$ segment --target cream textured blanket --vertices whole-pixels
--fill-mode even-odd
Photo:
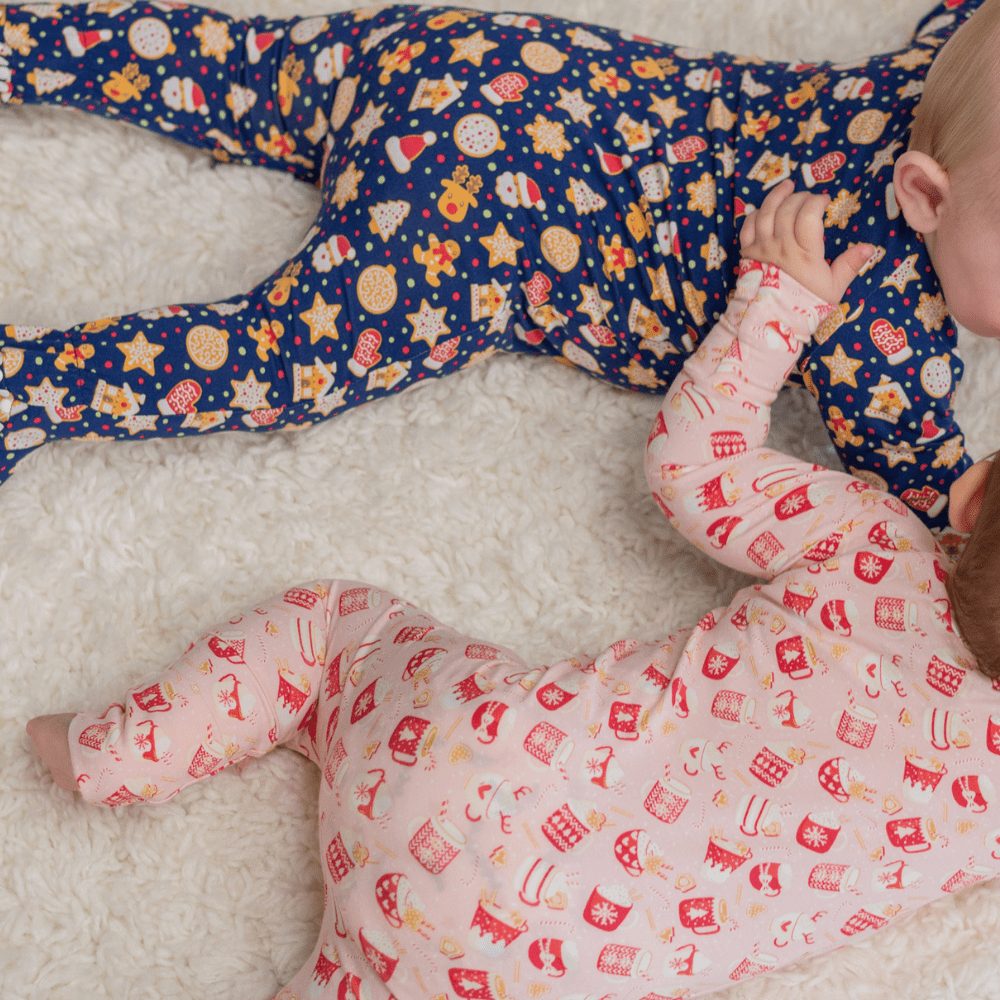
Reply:
[[[318,772],[285,750],[195,787],[162,807],[112,812],[89,808],[56,789],[29,748],[23,725],[32,714],[104,706],[176,656],[203,627],[291,583],[319,576],[357,577],[396,591],[450,623],[543,663],[601,647],[622,636],[656,637],[727,600],[743,579],[716,566],[673,533],[644,487],[641,452],[658,401],[610,389],[556,363],[499,357],[453,378],[298,433],[115,445],[69,443],[46,447],[28,459],[0,493],[0,992],[4,1000],[265,1000],[302,964],[315,939],[322,900],[315,813]],[[54,108],[0,111],[0,322],[54,327],[174,301],[212,301],[254,285],[295,250],[319,204],[316,191],[273,172],[225,166],[162,138]],[[793,996],[805,1000],[985,1000],[1000,997],[1000,881],[935,904],[871,939],[730,990],[731,998]],[[929,0],[521,0],[520,7],[603,23],[698,47],[725,48],[780,59],[850,58],[900,45]],[[958,404],[971,451],[980,456],[1000,444],[1000,355],[992,343],[962,339],[968,369]],[[809,396],[786,392],[777,409],[775,444],[823,462],[837,461]],[[216,0],[232,15],[317,13],[349,6],[341,0]],[[503,10],[498,0],[471,0],[471,5]]]

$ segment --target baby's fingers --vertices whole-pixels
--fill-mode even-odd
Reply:
[[[776,216],[785,202],[794,191],[794,182],[790,180],[785,180],[772,190],[765,198],[759,209],[754,214],[755,218],[755,233],[759,239],[766,239],[774,235]]]
[[[807,195],[798,207],[794,222],[794,234],[796,243],[809,253],[824,257],[825,228],[824,223],[824,212],[831,199],[826,195]]]
[[[835,259],[831,266],[831,275],[834,286],[835,299],[831,297],[829,301],[839,301],[848,287],[875,250],[870,244],[861,243],[848,248]]]
[[[741,249],[746,250],[746,248],[754,242],[756,234],[756,229],[755,218],[759,213],[756,211],[751,211],[745,218],[740,234],[740,241]]]

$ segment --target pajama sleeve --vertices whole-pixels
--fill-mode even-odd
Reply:
[[[652,492],[673,525],[691,541],[723,563],[766,580],[797,566],[815,566],[829,559],[859,552],[867,541],[863,533],[852,530],[854,517],[871,497],[891,506],[892,520],[915,522],[902,503],[843,473],[795,459],[765,447],[772,402],[811,334],[832,308],[776,267],[744,260],[735,294],[723,316],[669,388],[647,443],[646,474]]]
[[[213,629],[192,645],[159,678],[128,690],[123,701],[111,705],[102,715],[78,714],[71,723],[69,737],[71,759],[79,790],[87,802],[112,806],[141,802],[162,802],[190,783],[209,776],[240,760],[263,755],[281,743],[308,753],[315,736],[317,704],[325,658],[326,602],[320,598],[310,610],[295,604],[300,587]]]
[[[846,470],[899,497],[930,527],[943,528],[948,525],[948,493],[951,483],[972,464],[951,404],[965,367],[957,352],[956,332],[940,294],[932,295],[919,290],[901,294],[893,284],[891,263],[855,279],[844,300],[819,326],[795,368],[818,403],[831,440]]]

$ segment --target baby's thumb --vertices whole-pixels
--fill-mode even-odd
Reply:
[[[831,265],[831,270],[835,286],[841,298],[851,282],[875,251],[874,247],[870,244],[862,243],[850,247],[836,258]]]

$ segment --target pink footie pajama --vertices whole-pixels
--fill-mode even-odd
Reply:
[[[197,642],[156,682],[135,688],[102,715],[78,715],[69,732],[74,769],[85,800],[108,805],[164,801],[189,783],[282,743],[320,766],[320,844],[327,906],[315,951],[279,996],[284,1000],[599,998],[656,1000],[705,993],[854,940],[946,894],[995,876],[1000,862],[1000,692],[978,672],[953,627],[943,580],[951,564],[926,527],[898,500],[854,478],[766,449],[771,402],[828,307],[776,268],[745,264],[729,309],[669,389],[647,446],[647,477],[670,522],[716,558],[764,579],[690,627],[654,643],[624,638],[596,656],[530,669],[510,651],[466,637],[383,590],[353,582],[320,581],[296,587],[219,626]]]

